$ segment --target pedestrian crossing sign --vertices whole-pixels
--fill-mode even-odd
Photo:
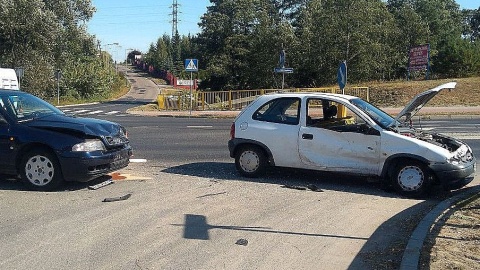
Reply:
[[[185,59],[185,70],[188,72],[197,72],[198,70],[198,59]]]

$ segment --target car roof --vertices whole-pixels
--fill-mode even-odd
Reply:
[[[273,98],[280,97],[290,97],[307,98],[311,97],[316,98],[333,98],[339,100],[350,101],[350,100],[359,98],[359,97],[348,95],[331,93],[315,92],[293,92],[295,93],[289,92],[274,92],[276,93],[271,93],[263,95]]]

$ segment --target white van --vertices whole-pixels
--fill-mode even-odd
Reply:
[[[2,68],[0,68],[0,89],[6,89],[19,90],[19,84],[17,78],[16,73],[14,69]]]

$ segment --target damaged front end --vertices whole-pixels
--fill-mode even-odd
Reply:
[[[442,148],[448,151],[444,162],[432,162],[428,165],[436,177],[437,181],[443,185],[448,190],[458,189],[468,184],[473,180],[476,169],[476,159],[473,154],[472,150],[468,145],[461,141],[451,137],[442,134],[426,132],[421,130],[409,129],[408,131],[404,130],[399,132],[400,134],[417,139]]]

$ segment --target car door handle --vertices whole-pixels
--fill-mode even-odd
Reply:
[[[313,134],[302,134],[302,139],[312,140],[313,138]]]

